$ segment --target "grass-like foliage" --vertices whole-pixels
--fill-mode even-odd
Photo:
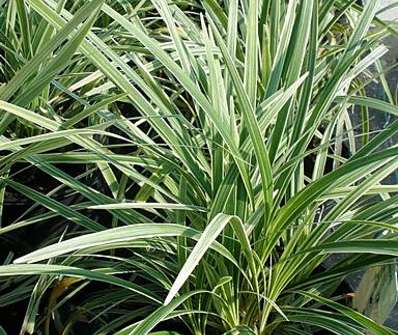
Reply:
[[[2,263],[0,267],[0,307],[12,310],[16,303],[25,314],[17,325],[22,334],[115,334],[119,335],[308,334],[396,334],[382,325],[395,302],[396,284],[398,185],[383,185],[383,181],[398,169],[398,147],[390,143],[398,131],[398,120],[379,131],[373,131],[370,111],[398,115],[395,95],[387,86],[380,58],[389,50],[382,44],[385,37],[396,33],[394,27],[376,18],[380,1],[370,0],[364,8],[351,0],[151,0],[90,0],[0,0],[0,146]],[[384,101],[366,95],[367,84],[379,80],[388,98]],[[367,270],[360,288],[352,295],[345,282],[347,276]],[[12,195],[26,204],[16,210],[7,199]]]

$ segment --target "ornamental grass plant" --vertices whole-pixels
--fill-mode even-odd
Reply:
[[[363,6],[352,0],[206,0],[200,1],[168,0],[0,0],[0,172],[1,224],[0,309],[6,312],[18,311],[16,319],[4,318],[4,334],[184,335],[363,334],[389,335],[398,333],[383,325],[397,299],[396,258],[398,254],[398,185],[384,183],[398,169],[398,149],[394,141],[398,131],[396,91],[385,81],[389,68],[383,66],[382,58],[388,51],[384,39],[398,34],[394,24],[377,19],[381,1],[373,0]],[[381,130],[373,128],[372,117],[386,112],[394,120]],[[370,83],[379,82],[387,98],[382,100],[367,94]],[[355,274],[365,274],[356,292],[348,286],[346,279]],[[8,200],[13,196],[23,204],[18,206]]]

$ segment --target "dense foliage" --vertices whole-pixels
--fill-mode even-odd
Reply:
[[[398,114],[395,92],[388,87],[381,58],[388,50],[382,43],[386,37],[397,33],[393,25],[376,19],[380,1],[369,1],[364,8],[351,0],[205,0],[201,1],[165,0],[0,0],[0,119],[1,228],[0,305],[3,311],[23,311],[9,323],[22,334],[183,334],[396,334],[382,325],[396,300],[396,280],[398,185],[383,182],[398,169],[398,147],[390,143],[398,131],[398,120],[379,131],[372,128],[372,113]],[[367,271],[359,290],[353,293],[346,283],[347,275]],[[366,95],[368,84],[379,81],[387,96],[385,101]]]

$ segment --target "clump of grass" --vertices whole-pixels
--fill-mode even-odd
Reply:
[[[322,329],[337,334],[395,334],[382,324],[396,297],[394,260],[398,253],[396,185],[383,185],[383,181],[397,169],[397,147],[385,145],[398,131],[397,121],[374,135],[370,133],[369,110],[397,115],[396,102],[385,84],[388,102],[366,96],[366,86],[373,80],[385,81],[380,59],[387,51],[381,40],[396,31],[375,17],[379,2],[371,1],[363,9],[352,1],[280,0],[169,2],[164,0],[132,2],[26,0],[3,6],[1,17],[18,17],[1,44],[6,60],[24,56],[14,74],[8,64],[1,68],[4,79],[0,92],[3,155],[0,161],[2,194],[11,189],[34,202],[19,218],[0,229],[0,235],[11,236],[21,229],[44,232],[40,243],[22,257],[10,256],[0,268],[1,290],[14,297],[3,305],[29,299],[21,333],[78,333],[83,321],[91,334],[170,334],[218,334],[315,334]],[[371,280],[367,283],[390,301],[377,313],[360,314],[345,298],[354,295],[341,286],[348,275],[371,268],[389,281]],[[58,183],[45,193],[18,180],[20,162]],[[31,123],[40,133],[28,136],[15,130],[15,124]],[[367,298],[358,293],[354,298],[354,307],[367,305]],[[325,269],[324,262],[337,253],[341,258]],[[32,43],[45,29],[48,38],[37,44]],[[19,45],[11,55],[6,43]],[[38,111],[32,104],[35,100],[42,102]],[[360,120],[359,127],[352,122],[355,114]],[[18,242],[13,249],[21,254]],[[376,64],[377,71],[367,71]]]

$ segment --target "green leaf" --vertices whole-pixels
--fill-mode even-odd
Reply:
[[[0,266],[0,276],[42,275],[62,275],[79,278],[102,282],[121,287],[132,291],[135,293],[144,297],[155,303],[159,303],[159,301],[153,294],[153,293],[139,286],[134,284],[127,280],[121,279],[111,275],[97,271],[92,271],[80,268],[60,265],[36,264],[31,265],[25,264],[14,264],[12,265],[6,265]]]
[[[130,209],[134,208],[141,209],[158,209],[181,210],[188,210],[195,211],[204,212],[207,210],[198,206],[193,206],[181,204],[167,203],[159,203],[137,202],[132,203],[130,202],[124,202],[126,203],[121,203],[109,204],[89,206],[88,208],[93,209]]]
[[[314,252],[316,251],[322,253],[355,253],[374,254],[385,255],[398,256],[398,240],[390,239],[385,239],[363,240],[358,239],[356,240],[343,241],[339,241],[328,243],[321,244],[318,246],[307,250],[304,252]]]
[[[178,292],[200,261],[205,254],[228,223],[234,224],[237,220],[239,225],[239,219],[235,217],[223,214],[218,214],[207,226],[203,232],[197,243],[191,252],[188,258],[180,271],[171,288],[165,300],[164,304],[167,305],[171,302]]]
[[[42,205],[54,212],[74,222],[91,231],[100,231],[105,229],[105,227],[84,215],[73,209],[49,197],[38,192],[33,189],[26,186],[20,183],[10,180],[8,180],[5,182],[15,190],[19,192],[23,195],[31,199],[37,203]]]
[[[325,305],[345,315],[368,331],[371,331],[378,335],[392,335],[396,333],[391,331],[386,328],[377,324],[377,323],[363,315],[359,313],[353,309],[320,296],[307,292],[300,292],[300,293]]]
[[[161,307],[156,310],[150,315],[142,321],[129,333],[121,332],[116,333],[115,335],[122,335],[126,334],[133,335],[146,335],[158,324],[162,321],[168,316],[177,308],[182,304],[188,299],[195,295],[200,294],[206,293],[206,291],[194,291],[180,296],[175,299],[170,303]]]
[[[148,223],[144,224],[137,224],[129,226],[110,229],[96,233],[89,234],[70,239],[65,241],[42,248],[15,260],[15,263],[32,263],[37,262],[55,257],[74,251],[92,247],[105,245],[111,249],[113,244],[121,242],[127,242],[142,239],[151,239],[159,237],[171,237],[182,236],[194,239],[201,239],[201,233],[193,228],[175,224],[161,223]],[[212,249],[218,252],[228,259],[234,261],[233,257],[227,249],[213,240],[207,247]]]

